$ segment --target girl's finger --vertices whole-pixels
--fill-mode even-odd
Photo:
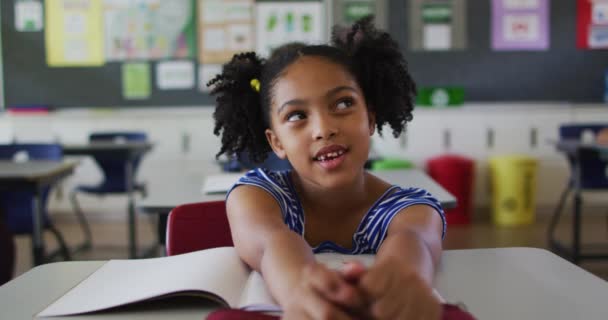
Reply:
[[[323,298],[323,297],[313,290],[312,289],[309,293],[304,295],[301,300],[301,305],[302,309],[307,317],[311,319],[328,319],[345,320],[349,320],[350,318],[345,312],[330,302]]]
[[[344,264],[340,271],[342,275],[346,281],[352,284],[357,284],[360,278],[362,277],[366,270],[365,266],[359,261],[350,261]]]
[[[322,267],[313,269],[309,274],[309,279],[307,280],[311,287],[328,300],[345,308],[355,310],[362,309],[366,306],[366,302],[361,292],[354,286],[346,282],[340,274],[332,270]]]

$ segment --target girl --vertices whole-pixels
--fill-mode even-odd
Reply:
[[[236,249],[242,259],[252,268],[261,272],[271,293],[284,310],[284,317],[290,319],[349,319],[353,317],[380,319],[439,319],[441,307],[430,286],[440,256],[445,223],[442,210],[437,200],[424,190],[390,185],[364,170],[372,135],[376,128],[380,134],[384,124],[390,124],[395,137],[404,131],[406,122],[411,121],[415,88],[397,44],[387,33],[375,30],[369,17],[356,23],[347,31],[334,29],[332,45],[289,44],[277,49],[266,62],[251,52],[236,55],[210,83],[217,98],[215,135],[221,135],[222,146],[219,154],[234,154],[245,151],[255,161],[262,161],[271,150],[280,158],[289,160],[294,170],[275,172],[259,169],[250,171],[238,181],[227,197],[227,212]],[[353,254],[376,253],[376,261],[368,270],[355,263],[346,266],[342,272],[333,271],[316,262],[312,254],[327,251]]]

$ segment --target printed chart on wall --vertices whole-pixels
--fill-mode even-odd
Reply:
[[[16,3],[14,8],[15,12],[15,29],[20,32],[34,32],[41,31],[43,27],[44,23],[43,14],[43,5],[41,0],[21,0]]]
[[[466,2],[463,0],[412,0],[409,7],[410,25],[410,47],[414,50],[441,51],[465,49],[467,45],[466,36]]]
[[[236,52],[254,51],[254,8],[255,2],[251,0],[199,0],[198,9],[199,53],[198,57],[199,63],[199,90],[205,92],[210,90],[205,84],[221,71],[221,65],[229,61]]]
[[[577,5],[577,47],[580,49],[608,49],[608,0],[578,0]]]
[[[102,39],[103,33],[101,9],[102,0],[50,0],[45,2],[46,20],[48,24],[45,30],[45,37],[47,64],[52,67],[100,66],[104,64],[103,43]]]
[[[153,0],[103,0],[103,11],[105,22],[105,52],[107,61],[142,60],[148,60],[168,58],[194,58],[196,50],[195,0],[173,0],[169,1]]]
[[[497,50],[504,51],[508,50],[512,51],[517,50],[547,50],[549,47],[549,0],[492,0],[492,49]]]
[[[285,43],[297,41],[311,44],[320,43],[325,40],[325,29],[326,18],[323,12],[323,3],[318,1],[302,2],[276,2],[259,2],[256,6],[256,52],[263,57],[268,57],[271,51],[275,48]]]
[[[254,29],[253,16],[254,0],[199,0],[199,17],[198,21],[199,29],[199,62],[207,64],[221,64],[227,62],[236,52],[251,51],[254,49]]]

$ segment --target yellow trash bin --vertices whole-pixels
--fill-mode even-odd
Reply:
[[[510,155],[508,156],[498,156],[490,159],[490,168],[492,192],[492,211],[494,223],[498,225],[507,226],[521,225],[534,223],[535,217],[535,209],[537,178],[537,171],[538,163],[536,159],[527,156],[519,155]]]

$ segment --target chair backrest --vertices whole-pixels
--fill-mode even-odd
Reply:
[[[125,166],[127,159],[108,154],[109,155],[96,155],[94,158],[104,174],[104,182],[102,183],[103,189],[109,192],[126,192],[126,175]],[[89,143],[102,142],[111,142],[115,143],[134,142],[143,142],[147,141],[147,134],[143,132],[139,132],[135,131],[131,132],[126,131],[122,132],[96,132],[89,135]],[[134,159],[132,169],[135,176],[143,155],[142,154]]]
[[[581,178],[581,187],[584,189],[601,189],[608,188],[608,158],[601,156],[599,152],[585,149],[579,152],[578,157],[580,162]],[[582,124],[568,124],[560,126],[559,131],[561,139],[572,139],[582,141],[589,139],[594,139],[595,135],[601,130],[608,127],[608,123],[590,123]],[[569,162],[572,168],[574,163],[574,159],[569,156]]]
[[[225,201],[214,201],[181,205],[175,208],[170,212],[167,223],[166,242],[166,251],[169,256],[200,250],[228,246],[233,246],[233,243],[226,213]]]
[[[233,171],[235,172],[240,171],[243,169],[247,169],[262,168],[274,171],[281,171],[293,169],[289,161],[285,159],[281,159],[277,157],[275,153],[271,151],[272,152],[268,152],[267,157],[264,161],[260,162],[255,162],[250,159],[247,152],[242,152],[238,154],[236,158],[233,159],[224,166],[224,171]]]
[[[33,216],[34,212],[32,204],[34,193],[23,191],[10,191],[6,192],[0,192],[0,204],[6,215],[6,222],[9,229],[16,234],[24,234],[33,232]],[[57,161],[61,160],[63,154],[61,145],[57,144],[9,144],[5,145],[0,145],[0,159],[5,160],[52,160]],[[44,215],[44,225],[48,225],[48,216],[46,210],[46,205],[50,188],[51,187],[47,187],[42,190],[41,197]],[[24,159],[18,159],[23,155]]]

